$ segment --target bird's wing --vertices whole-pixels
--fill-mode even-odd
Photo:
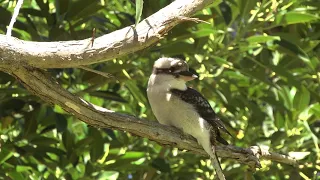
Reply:
[[[177,96],[181,99],[187,103],[191,104],[196,110],[202,118],[206,120],[213,128],[218,128],[218,129],[223,131],[230,135],[231,135],[227,130],[224,124],[223,123],[213,110],[208,101],[197,91],[193,89],[188,87],[187,90],[182,91],[184,90],[172,89],[170,90],[173,94]],[[227,142],[220,136],[220,132],[218,130],[216,138],[219,142],[223,144],[227,144]]]

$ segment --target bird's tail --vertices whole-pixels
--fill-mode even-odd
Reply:
[[[219,180],[225,180],[225,177],[222,171],[222,169],[218,158],[216,153],[215,146],[212,146],[212,153],[213,155],[211,156],[212,164],[215,170]]]

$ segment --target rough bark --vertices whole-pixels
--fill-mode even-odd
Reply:
[[[77,67],[81,65],[85,65],[102,62],[128,54],[148,47],[156,42],[160,39],[171,29],[180,22],[187,20],[183,17],[188,17],[209,4],[213,2],[213,0],[177,0],[139,23],[136,27],[132,25],[94,39],[93,45],[91,48],[91,38],[75,41],[47,42],[35,42],[25,41],[14,38],[9,38],[4,35],[0,35],[0,65],[9,61],[16,64],[19,63],[27,64],[34,67],[41,68],[60,68]]]

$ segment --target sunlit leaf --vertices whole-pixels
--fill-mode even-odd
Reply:
[[[0,158],[0,164],[2,164],[3,163],[11,157],[13,156],[13,151],[5,148],[3,148],[1,149]]]
[[[113,180],[117,180],[119,175],[119,172],[113,171],[106,171],[101,173],[100,173],[98,177],[98,180],[106,180],[104,179]]]
[[[21,173],[22,172],[27,171],[32,169],[33,168],[29,166],[25,166],[20,165],[16,166],[16,171]]]
[[[300,160],[304,158],[310,154],[310,152],[289,152],[289,154],[288,152],[289,156],[293,157],[298,160]]]
[[[143,8],[143,0],[136,0],[136,11],[135,18],[136,20],[135,25],[136,25],[140,22]]]
[[[275,19],[275,24],[278,25],[285,25],[301,23],[305,23],[313,21],[319,20],[319,17],[316,17],[318,16],[307,13],[295,12],[285,12],[278,14]]]
[[[269,36],[258,35],[254,36],[251,36],[246,39],[249,43],[266,43],[267,41],[280,40],[280,37],[278,36]]]
[[[275,118],[275,125],[278,129],[283,128],[285,124],[285,120],[283,116],[280,112],[276,112],[275,116],[274,120]]]
[[[303,87],[303,88],[300,89],[302,90],[298,90],[295,95],[293,101],[293,106],[296,110],[301,111],[302,111],[306,108],[308,107],[310,100],[310,93],[307,89]]]

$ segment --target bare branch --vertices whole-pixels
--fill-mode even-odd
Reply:
[[[96,74],[98,74],[106,78],[114,78],[114,76],[112,74],[99,71],[95,70],[85,66],[79,66],[79,68],[87,71],[92,72]]]
[[[214,1],[212,0],[177,0],[139,23],[136,27],[132,25],[97,38],[94,38],[94,43],[92,43],[92,38],[76,41],[50,42],[36,42],[24,41],[14,38],[10,38],[9,42],[3,35],[0,35],[0,62],[0,66],[9,61],[16,64],[18,63],[27,64],[34,67],[43,68],[60,68],[77,67],[81,65],[87,65],[102,62],[128,54],[148,47],[156,42],[160,39],[171,29],[180,22],[189,20],[187,17],[193,14]],[[196,21],[195,19],[191,19],[191,20]]]
[[[216,154],[216,147],[214,146],[212,146],[212,151],[214,155],[215,156],[210,157],[212,162],[213,163],[211,163],[215,170],[217,176],[219,180],[226,180],[225,175],[223,173],[219,160]]]
[[[14,12],[11,19],[9,26],[8,25],[6,34],[7,38],[11,37],[11,35],[14,24],[15,23],[21,7],[23,3],[23,0],[18,0],[18,1],[15,8],[14,7]]]
[[[126,131],[139,136],[144,137],[157,142],[160,144],[174,146],[180,149],[185,149],[197,154],[206,155],[206,153],[193,137],[186,135],[179,130],[172,127],[165,126],[153,121],[144,120],[130,115],[120,114],[92,104],[72,94],[61,87],[54,79],[50,77],[42,70],[33,67],[17,66],[15,68],[9,71],[6,69],[2,69],[14,76],[29,90],[47,102],[58,105],[82,121],[92,126],[100,128],[109,128]],[[229,145],[230,146],[216,146],[217,155],[223,158],[233,159],[239,163],[246,164],[252,169],[261,167],[259,160],[259,158],[269,159],[275,161],[292,165],[297,165],[297,162],[291,157],[265,151],[263,152],[258,147],[242,148]]]

